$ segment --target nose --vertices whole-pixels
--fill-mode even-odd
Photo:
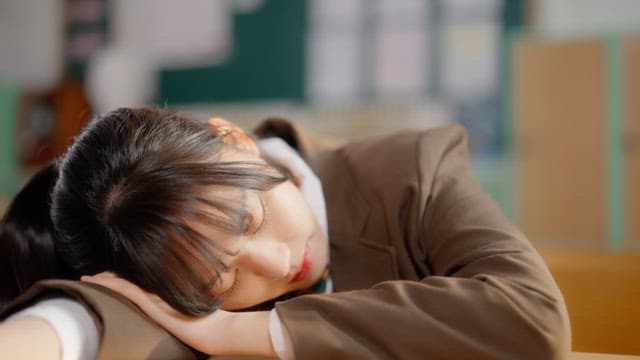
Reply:
[[[290,272],[291,252],[288,246],[282,242],[271,240],[261,240],[257,241],[250,241],[246,244],[243,262],[250,270],[259,275],[266,277],[277,279],[284,278]]]

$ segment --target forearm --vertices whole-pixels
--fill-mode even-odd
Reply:
[[[218,310],[205,317],[192,317],[177,313],[174,309],[167,312],[153,313],[152,317],[168,331],[185,343],[200,351],[211,355],[226,356],[244,356],[277,357],[272,346],[269,331],[269,311],[247,312],[230,312],[222,310]]]
[[[515,285],[501,290],[500,286],[509,286],[508,282],[495,283],[493,279],[485,281],[472,279],[433,276],[420,281],[392,281],[379,284],[370,289],[342,292],[329,295],[310,295],[282,302],[277,307],[281,320],[287,327],[296,353],[305,359],[344,358],[374,358],[378,357],[399,358],[420,358],[427,354],[434,358],[493,358],[548,359],[561,358],[568,349],[569,336],[564,331],[566,325],[561,300],[555,302],[544,295]]]
[[[59,340],[54,329],[45,320],[35,317],[28,316],[7,321],[0,324],[0,358],[5,359],[61,359],[61,349]]]
[[[207,354],[219,356],[244,356],[277,357],[271,342],[269,330],[269,311],[245,312],[231,312],[218,309],[209,315],[202,317],[193,317],[182,314],[172,309],[167,304],[163,303],[160,307],[151,307],[146,304],[140,307],[145,312],[161,326],[185,343],[197,350]]]
[[[258,311],[254,312],[233,313],[229,319],[228,328],[225,332],[224,343],[220,345],[224,355],[245,355],[276,358],[277,356],[272,345],[269,329],[269,311]]]

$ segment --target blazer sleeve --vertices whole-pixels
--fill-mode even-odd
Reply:
[[[543,261],[522,233],[507,220],[494,200],[484,192],[473,174],[468,159],[466,137],[463,128],[457,127],[452,130],[432,130],[420,136],[416,147],[418,195],[421,200],[417,234],[410,246],[421,249],[420,257],[431,273],[418,281],[386,281],[367,289],[324,295],[309,295],[276,304],[276,308],[290,336],[297,359],[344,358],[378,358],[399,359],[422,358],[445,359],[557,359],[566,357],[570,347],[570,328],[564,300]]]
[[[168,359],[176,359],[195,360],[201,355],[180,342],[151,320],[126,299],[120,295],[101,286],[74,281],[55,279],[50,279],[37,282],[10,303],[0,308],[0,321],[21,309],[29,307],[40,299],[62,297],[73,299],[86,308],[92,316],[99,332],[100,342],[97,359],[151,359],[155,360]]]

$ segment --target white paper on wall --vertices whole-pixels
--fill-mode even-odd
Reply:
[[[358,30],[362,24],[364,13],[364,8],[367,4],[362,0],[309,0],[308,5],[308,9],[310,28],[314,33],[317,32]]]
[[[377,95],[387,98],[404,98],[406,101],[408,97],[416,98],[424,97],[428,90],[429,62],[429,51],[428,47],[429,41],[427,34],[422,28],[412,29],[401,29],[388,29],[378,33],[375,42],[375,49],[373,63],[373,85]]]
[[[56,85],[62,75],[63,69],[64,5],[62,0],[1,0],[0,5],[0,83],[12,85],[24,91],[45,91]]]
[[[308,36],[307,63],[307,88],[308,96],[311,101],[322,103],[346,103],[356,100],[360,96],[361,88],[362,62],[359,35],[347,34],[341,36],[327,35]]]
[[[495,92],[498,85],[499,67],[500,29],[497,24],[477,24],[445,26],[443,30],[443,41],[442,46],[444,58],[441,65],[441,85],[445,94],[457,100],[463,100],[485,96]]]
[[[375,15],[377,18],[377,23],[381,26],[404,27],[408,27],[425,26],[429,17],[430,5],[433,1],[425,0],[380,0],[375,3]]]
[[[115,44],[119,47],[130,48],[146,54],[149,61],[163,65],[184,66],[202,63],[214,63],[223,59],[228,55],[232,45],[232,6],[227,0],[192,0],[186,1],[164,0],[115,0],[113,4],[113,22],[112,33]]]
[[[610,32],[640,31],[640,1],[636,0],[539,0],[534,8],[535,12],[536,27],[546,34],[561,36],[569,36],[599,34]]]
[[[361,97],[364,60],[363,55],[363,38],[362,27],[364,19],[364,9],[365,3],[361,0],[309,0],[309,32],[307,36],[306,61],[306,90],[308,99],[315,103],[348,103],[356,101]]]
[[[473,2],[462,0],[445,0],[444,4],[444,15],[442,21],[441,53],[440,84],[444,94],[457,101],[470,101],[495,94],[499,79],[499,62],[501,31],[501,24],[499,16],[502,4],[500,0],[477,0]]]
[[[421,0],[382,0],[376,3],[375,14],[376,26],[373,38],[372,68],[371,74],[373,90],[379,98],[404,101],[423,97],[427,94],[430,72],[430,35],[428,26],[429,10],[429,2]]]
[[[120,47],[112,45],[102,49],[92,56],[86,76],[85,83],[89,100],[93,108],[100,114],[120,107],[135,107],[147,105],[152,101],[157,85],[155,81],[155,67],[146,58],[143,53],[136,52],[129,48]]]

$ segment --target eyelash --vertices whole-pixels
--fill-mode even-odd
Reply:
[[[261,223],[254,233],[254,235],[266,228],[268,224],[268,217],[269,211],[267,205],[261,198],[260,200],[263,211],[263,218]],[[238,276],[238,269],[236,269],[234,276],[234,281],[230,287],[224,291],[224,296],[229,296],[233,294],[237,288],[239,283]]]

